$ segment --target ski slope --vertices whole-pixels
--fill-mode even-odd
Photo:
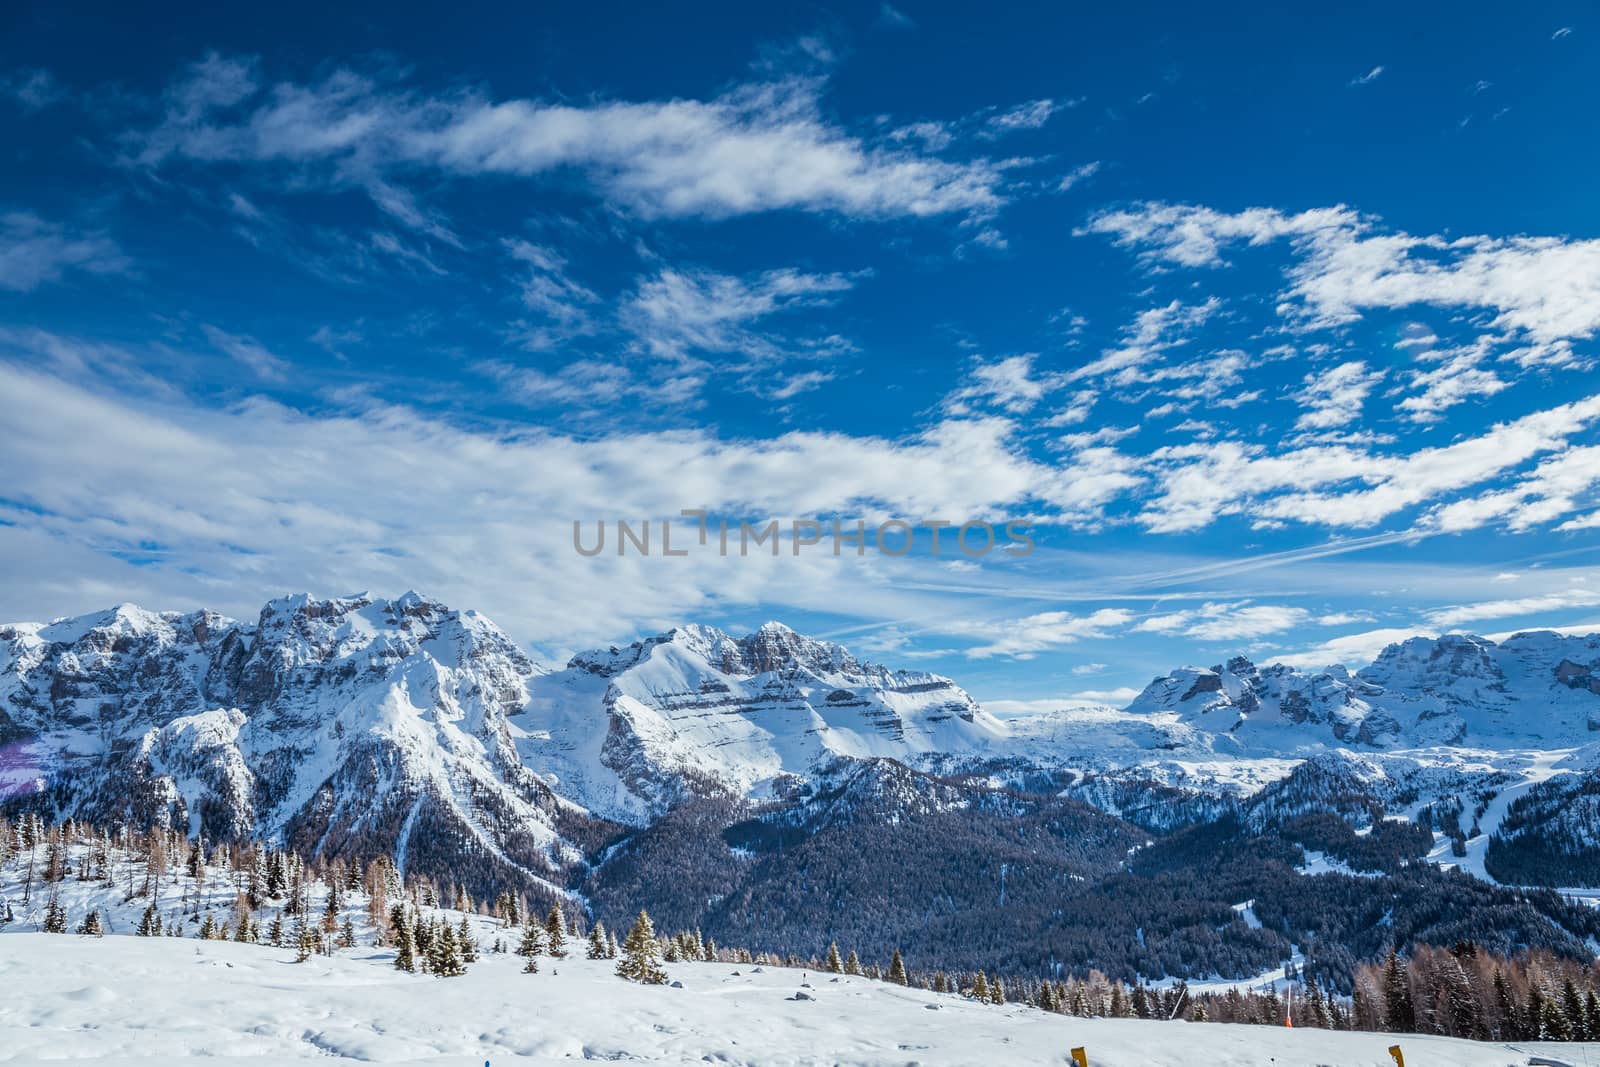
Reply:
[[[608,961],[541,959],[541,973],[522,975],[517,956],[488,954],[462,978],[444,979],[396,972],[389,952],[357,948],[297,965],[290,950],[190,939],[20,934],[0,934],[0,1064],[66,1060],[152,1067],[192,1059],[220,1059],[244,1067],[274,1067],[306,1061],[538,1067],[581,1060],[776,1066],[822,1063],[886,1067],[988,1064],[1064,1064],[1072,1046],[1084,1046],[1094,1067],[1263,1067],[1293,1064],[1350,1067],[1391,1064],[1386,1048],[1398,1039],[1410,1064],[1492,1067],[1527,1063],[1530,1052],[1577,1064],[1600,1061],[1600,1046],[1506,1046],[1427,1038],[1199,1023],[1074,1019],[1020,1006],[999,1007],[865,979],[728,964],[668,964],[669,975],[683,987],[640,987],[617,979]]]

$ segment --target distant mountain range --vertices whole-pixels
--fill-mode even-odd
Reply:
[[[81,618],[0,627],[0,808],[107,822],[169,823],[213,840],[255,837],[340,856],[390,852],[407,870],[483,890],[504,885],[581,900],[599,911],[648,895],[676,921],[804,939],[825,933],[831,910],[906,890],[915,899],[893,922],[938,941],[936,915],[1050,915],[1053,895],[1080,893],[1109,874],[1158,878],[1139,866],[1205,832],[1264,847],[1297,878],[1322,870],[1400,877],[1401,868],[1462,869],[1484,884],[1598,885],[1595,769],[1600,760],[1600,638],[1523,632],[1501,643],[1460,635],[1401,641],[1360,672],[1255,665],[1243,657],[1157,677],[1126,709],[1074,707],[1010,720],[991,716],[950,678],[863,663],[845,649],[770,623],[743,638],[690,624],[638,643],[580,654],[559,670],[541,669],[487,618],[411,593],[398,598],[275,599],[250,623],[207,612],[157,615],[129,605]],[[1399,814],[1422,835],[1377,848],[1372,832]],[[790,887],[830,871],[821,912]],[[900,881],[866,869],[896,855]],[[937,907],[916,893],[918,883],[940,883]]]

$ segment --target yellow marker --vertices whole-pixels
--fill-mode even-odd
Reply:
[[[1084,1047],[1076,1047],[1071,1050],[1070,1054],[1073,1061],[1078,1067],[1088,1067],[1087,1055]]]
[[[1404,1058],[1401,1048],[1397,1044],[1389,1047],[1388,1051],[1398,1067],[1404,1067]]]

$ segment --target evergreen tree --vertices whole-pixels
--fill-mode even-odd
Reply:
[[[67,926],[67,918],[65,910],[57,895],[52,894],[47,904],[46,913],[42,929],[45,933],[65,934]]]
[[[81,935],[94,936],[98,937],[103,935],[103,931],[100,916],[98,909],[91,909],[86,915],[75,932]]]
[[[448,923],[441,923],[433,938],[430,953],[430,971],[441,977],[451,977],[463,975],[466,971],[458,950],[454,933]]]
[[[212,914],[207,912],[197,934],[198,939],[206,940],[215,939],[217,935],[216,923]]]
[[[592,960],[605,959],[608,953],[608,948],[605,928],[598,920],[589,932],[587,957]]]
[[[845,964],[845,974],[860,976],[862,974],[862,970],[859,958],[855,950],[851,950]]]
[[[1383,991],[1386,1028],[1392,1032],[1411,1033],[1416,1031],[1415,1015],[1406,968],[1400,963],[1396,952],[1392,948],[1385,964]]]
[[[347,917],[344,922],[337,942],[338,947],[347,949],[356,947],[357,937],[353,922]]]
[[[274,916],[273,920],[269,927],[268,940],[272,946],[281,948],[287,946],[282,913]]]
[[[897,947],[894,952],[888,976],[888,981],[898,985],[905,986],[909,984],[908,977],[901,953]]]
[[[665,984],[667,976],[661,965],[658,945],[652,924],[647,913],[642,910],[622,946],[622,954],[615,972],[625,979],[646,984]]]
[[[516,951],[517,954],[531,959],[543,952],[544,942],[543,932],[534,919],[530,916],[524,928],[522,939]]]
[[[828,972],[835,974],[843,973],[844,969],[844,965],[841,959],[837,943],[833,941],[829,947],[826,965]]]
[[[972,993],[973,998],[980,1001],[988,1001],[990,993],[988,980],[984,972],[980,970],[975,978]]]
[[[555,902],[547,916],[545,927],[549,953],[553,958],[560,959],[566,957],[566,921],[559,902]]]
[[[154,936],[160,936],[162,932],[161,918],[156,905],[153,900],[146,908],[135,932],[139,936],[149,937]]]
[[[457,932],[456,938],[461,957],[463,963],[472,963],[478,960],[477,946],[467,917],[463,913]]]
[[[397,906],[398,919],[394,927],[397,950],[394,968],[410,973],[415,973],[417,968],[417,948],[414,934],[409,920],[402,909]]]
[[[305,962],[312,954],[312,942],[309,929],[303,916],[296,923],[294,935],[294,943],[296,950],[296,962]]]
[[[1561,1002],[1568,1035],[1567,1040],[1583,1040],[1586,1030],[1585,1005],[1573,979],[1569,976],[1564,981],[1561,998]]]

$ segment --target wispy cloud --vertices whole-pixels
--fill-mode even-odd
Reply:
[[[121,274],[130,270],[131,262],[114,241],[103,233],[70,229],[29,212],[13,212],[0,216],[0,289],[27,292],[47,283],[61,282],[68,273],[78,272],[95,275]]]
[[[1384,73],[1385,69],[1384,65],[1378,65],[1373,67],[1366,73],[1352,78],[1348,84],[1353,87],[1357,87],[1367,85],[1375,81]]]
[[[401,183],[403,173],[424,169],[456,178],[488,176],[537,179],[565,170],[582,172],[600,196],[619,207],[646,217],[721,217],[790,209],[872,218],[986,215],[1003,203],[1000,168],[983,158],[958,162],[932,157],[891,141],[872,141],[830,123],[820,105],[825,83],[816,76],[788,76],[740,85],[710,100],[599,101],[580,106],[527,99],[496,100],[473,90],[433,96],[392,80],[340,68],[314,83],[280,82],[268,88],[254,60],[212,54],[192,65],[167,90],[163,117],[156,125],[129,135],[124,144],[129,162],[147,168],[228,163],[277,167],[295,175],[298,186],[362,187],[385,212],[415,228],[450,237]]]
[[[287,380],[291,366],[284,360],[275,355],[253,338],[229,333],[212,325],[202,325],[201,330],[212,345],[251,371],[258,377],[266,381],[279,382]]]

